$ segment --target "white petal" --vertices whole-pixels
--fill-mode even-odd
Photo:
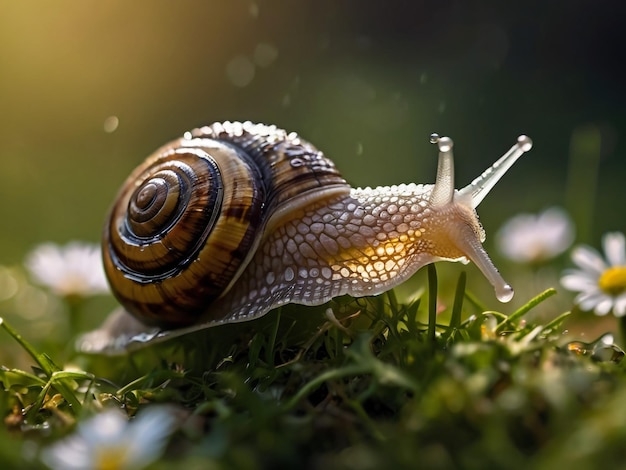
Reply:
[[[81,242],[71,242],[64,246],[60,246],[50,243],[46,243],[38,246],[29,254],[26,260],[26,266],[36,282],[49,288],[59,296],[77,295],[82,296],[99,294],[109,292],[102,265],[100,249],[97,245]]]
[[[496,243],[501,252],[511,260],[522,263],[535,262],[549,259],[565,251],[571,244],[573,240],[573,229],[569,218],[563,210],[556,208],[550,208],[537,215],[531,214],[520,214],[508,220],[496,234]]]
[[[602,316],[608,314],[611,310],[613,305],[613,301],[611,298],[605,297],[605,298],[601,300],[601,302],[597,304],[594,310],[595,314]]]
[[[615,299],[614,306],[614,315],[617,317],[621,317],[625,315],[626,315],[626,294],[621,294],[620,296]]]
[[[534,217],[527,214],[519,214],[506,222],[496,234],[496,243],[501,253],[508,258],[517,262],[528,262],[528,257],[527,251],[528,241],[532,235],[532,230],[534,221]]]
[[[574,228],[570,218],[565,211],[557,207],[553,207],[546,210],[539,215],[538,224],[538,228],[542,233],[542,237],[547,250],[549,250],[553,256],[560,254],[570,246],[574,238]]]
[[[58,276],[58,270],[62,269],[63,264],[62,257],[57,246],[51,243],[44,243],[36,247],[27,257],[25,264],[35,281],[44,285],[51,285],[55,283]]]
[[[575,248],[572,252],[571,258],[578,266],[584,270],[595,273],[599,277],[608,267],[605,262],[596,250],[586,245],[582,245]]]
[[[626,242],[623,234],[619,232],[610,232],[605,234],[602,241],[605,254],[611,266],[622,266],[626,264]]]
[[[47,447],[42,451],[41,458],[46,465],[54,470],[81,470],[93,467],[92,456],[93,449],[89,447],[85,441],[75,434]]]
[[[99,447],[107,445],[112,445],[117,446],[125,441],[124,435],[128,426],[128,419],[123,413],[116,409],[107,409],[86,420],[79,423],[77,432],[88,445],[95,447]]]
[[[131,425],[127,437],[129,441],[133,443],[128,456],[128,462],[131,468],[136,468],[147,465],[161,456],[169,437],[175,429],[176,420],[172,409],[165,406],[155,406],[146,409],[141,413]]]
[[[591,292],[585,292],[577,295],[574,301],[583,311],[589,311],[593,309],[605,296],[601,292],[597,291]]]
[[[560,280],[562,286],[571,291],[583,291],[596,290],[598,287],[597,280],[594,276],[582,271],[569,271],[571,272],[566,272]]]
[[[574,303],[578,305],[582,310],[586,311],[593,310],[594,307],[603,300],[607,298],[606,294],[604,292],[597,290],[582,292],[575,297]]]

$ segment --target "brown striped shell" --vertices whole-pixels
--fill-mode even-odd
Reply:
[[[441,260],[474,262],[494,287],[497,298],[504,302],[510,300],[514,291],[502,278],[482,246],[485,237],[475,209],[511,165],[533,145],[529,138],[521,135],[515,145],[481,175],[461,190],[454,189],[453,142],[447,137],[430,136],[439,149],[439,162],[435,184],[410,184],[362,189],[349,187],[330,160],[298,135],[264,124],[225,122],[197,129],[159,149],[129,176],[112,208],[103,239],[104,266],[112,288],[124,309],[111,316],[100,329],[86,334],[79,340],[79,350],[112,352],[224,323],[252,320],[285,303],[319,305],[345,293],[354,296],[376,295],[399,284],[426,264]]]
[[[250,123],[224,123],[198,129],[159,149],[129,176],[118,195],[104,232],[103,249],[105,270],[116,296],[125,308],[144,323],[168,327],[177,327],[192,324],[227,288],[249,261],[273,214],[279,214],[282,207],[297,209],[298,200],[310,203],[350,189],[331,161],[309,143],[274,126],[254,125]]]

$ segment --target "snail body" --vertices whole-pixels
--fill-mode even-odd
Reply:
[[[351,188],[324,154],[296,134],[262,124],[227,122],[199,128],[160,148],[131,174],[119,193],[104,231],[103,252],[105,270],[113,291],[125,310],[106,322],[102,328],[83,337],[79,348],[86,351],[125,347],[132,342],[167,336],[163,331],[185,332],[218,324],[252,320],[285,303],[320,305],[339,295],[365,296],[378,294],[396,286],[426,264],[440,260],[473,261],[492,284],[500,301],[509,301],[514,292],[502,278],[481,245],[485,237],[475,209],[495,183],[533,143],[522,135],[512,149],[466,188],[455,190],[451,139],[431,137],[440,149],[436,184],[409,184],[372,188]]]

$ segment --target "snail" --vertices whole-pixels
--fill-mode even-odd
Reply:
[[[495,184],[521,155],[533,147],[530,138],[522,135],[506,154],[462,190],[454,189],[453,143],[450,138],[431,135],[431,142],[438,144],[439,160],[435,184],[406,184],[373,188],[351,188],[330,160],[308,141],[274,126],[244,122],[226,122],[198,128],[159,149],[129,175],[110,211],[102,242],[105,272],[114,293],[124,309],[107,320],[101,329],[83,336],[78,347],[84,351],[114,350],[220,324],[256,319],[286,302],[317,306],[345,293],[355,297],[379,294],[403,282],[424,265],[441,260],[474,262],[493,286],[498,299],[505,303],[513,297],[513,289],[504,281],[481,244],[486,238],[475,209]]]

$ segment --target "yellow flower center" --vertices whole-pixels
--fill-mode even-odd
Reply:
[[[101,449],[97,449],[94,455],[93,469],[98,470],[119,470],[128,467],[128,448],[124,446],[118,446],[114,447],[106,446]]]
[[[626,266],[614,266],[603,272],[598,281],[598,284],[601,290],[610,295],[618,295],[626,291]]]

